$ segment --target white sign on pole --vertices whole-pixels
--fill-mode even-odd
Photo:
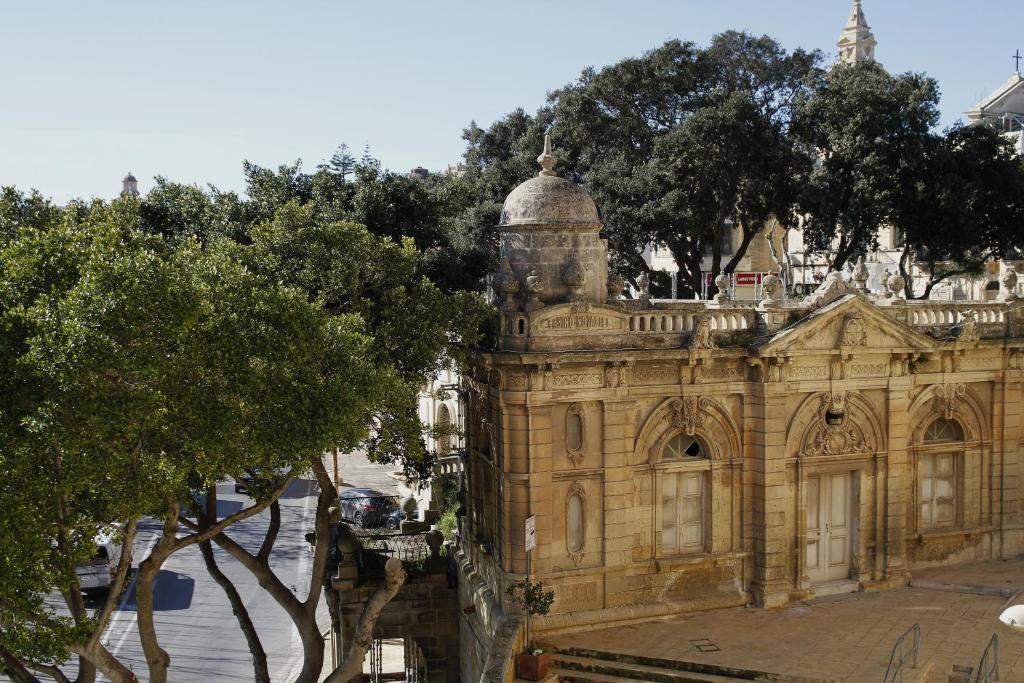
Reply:
[[[525,528],[525,550],[528,552],[534,549],[536,545],[536,520],[535,516],[531,516],[526,519]]]

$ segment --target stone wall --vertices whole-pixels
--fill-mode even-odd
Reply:
[[[375,637],[412,639],[420,649],[427,666],[428,683],[459,683],[459,607],[456,589],[450,586],[448,577],[443,572],[409,578],[397,595],[381,612],[374,631]],[[377,589],[377,585],[370,583],[342,592],[342,648],[346,647],[345,636],[353,631],[365,603]]]

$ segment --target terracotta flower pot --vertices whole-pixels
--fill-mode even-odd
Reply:
[[[547,677],[551,661],[551,654],[547,651],[537,655],[524,652],[518,656],[517,663],[518,674],[521,678],[532,681],[540,681]]]

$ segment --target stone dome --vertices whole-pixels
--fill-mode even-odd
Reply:
[[[552,147],[550,136],[546,136],[544,150],[537,160],[542,169],[539,175],[522,183],[509,194],[504,203],[499,222],[499,227],[535,226],[541,227],[550,226],[556,227],[575,226],[594,228],[601,226],[595,203],[585,190],[568,180],[557,176],[554,171],[556,160]]]
[[[600,221],[595,203],[585,190],[568,180],[557,176],[542,174],[528,180],[518,186],[509,194],[504,203],[499,222],[499,227],[526,226],[562,226],[573,225],[594,226],[599,225]]]

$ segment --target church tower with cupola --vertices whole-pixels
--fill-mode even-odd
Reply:
[[[139,194],[136,177],[130,172],[123,178],[122,183],[123,187],[120,194],[122,197],[131,196],[139,197]]]
[[[850,17],[842,32],[837,44],[840,64],[853,64],[875,61],[875,48],[877,43],[867,23],[863,10],[861,0],[855,0]]]

